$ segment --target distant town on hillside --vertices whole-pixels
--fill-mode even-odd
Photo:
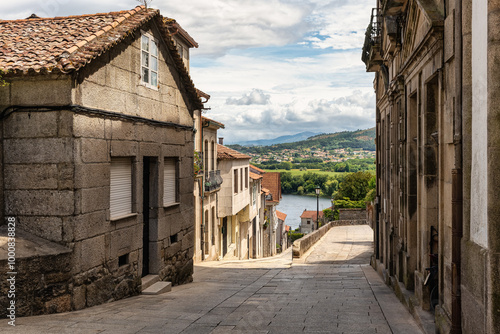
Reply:
[[[361,170],[369,170],[374,169],[375,153],[375,128],[362,130],[338,132],[331,134],[319,134],[297,142],[276,144],[267,146],[257,146],[227,145],[236,150],[247,154],[252,157],[252,163],[256,164],[262,168],[269,169],[285,169],[287,170],[300,168],[330,170],[340,172],[351,172]]]

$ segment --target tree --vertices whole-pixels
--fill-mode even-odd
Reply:
[[[372,179],[372,175],[368,172],[358,172],[347,175],[344,180],[340,185],[336,198],[339,199],[348,198],[353,201],[358,201],[363,200],[370,189],[369,184],[370,180]]]

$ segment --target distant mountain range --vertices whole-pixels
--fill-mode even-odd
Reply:
[[[282,136],[276,138],[270,139],[262,139],[258,140],[246,141],[235,143],[232,145],[249,146],[267,146],[285,143],[291,143],[306,140],[311,137],[320,135],[320,133],[308,132],[302,132],[294,135],[290,135]]]
[[[370,129],[351,131],[345,131],[328,134],[319,134],[315,135],[309,132],[304,133],[309,135],[307,139],[290,142],[282,142],[278,144],[262,145],[245,145],[237,144],[228,146],[243,153],[263,154],[267,152],[278,152],[287,149],[318,150],[326,150],[354,148],[360,148],[371,151],[375,151],[375,141],[374,141],[376,134],[375,128],[370,128]],[[286,137],[295,137],[293,136],[283,136]],[[261,141],[253,141],[257,142]]]

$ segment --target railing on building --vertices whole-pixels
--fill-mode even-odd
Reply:
[[[372,8],[371,20],[365,34],[365,41],[363,46],[362,55],[362,60],[366,65],[368,70],[372,69],[371,68],[372,62],[374,60],[379,60],[377,56],[380,50],[382,21],[381,12],[380,8]]]
[[[205,192],[209,192],[220,189],[223,180],[220,174],[220,170],[217,170],[213,171],[205,172]]]

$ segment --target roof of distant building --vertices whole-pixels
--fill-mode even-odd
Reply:
[[[281,199],[281,186],[280,173],[278,172],[265,172],[267,173],[263,174],[263,179],[262,183],[263,187],[264,187],[270,190],[269,191],[272,197],[271,199],[266,198],[266,202],[278,203]]]
[[[278,210],[276,210],[276,214],[278,218],[279,219],[283,221],[285,221],[285,220],[287,216],[286,214]]]
[[[301,216],[300,215],[301,220],[303,218],[316,220],[317,215],[318,213],[320,218],[322,218],[324,215],[323,211],[318,211],[304,210]]]
[[[157,9],[147,9],[142,5],[130,10],[114,12],[50,18],[31,18],[16,20],[0,20],[0,69],[4,71],[3,77],[43,74],[67,74],[79,70],[117,45],[128,38],[136,38],[144,25],[154,21],[163,38],[176,66],[188,94],[196,109],[204,108],[195,87],[173,41],[167,25]]]
[[[206,117],[202,116],[203,127],[204,126],[214,126],[220,128],[225,128],[225,126],[224,124],[214,120],[210,119]]]
[[[262,179],[263,177],[263,176],[252,172],[251,170],[250,173],[250,178],[254,179],[255,180]]]
[[[254,171],[255,173],[264,174],[265,172],[265,171],[251,164],[250,165],[250,169]]]
[[[171,35],[179,34],[184,40],[188,45],[189,47],[193,47],[198,48],[198,44],[188,33],[188,32],[183,29],[175,19],[169,18],[164,18],[164,22],[167,26]]]
[[[223,145],[217,144],[217,159],[222,160],[227,160],[246,159],[250,159],[251,157],[247,155],[227,147]]]

